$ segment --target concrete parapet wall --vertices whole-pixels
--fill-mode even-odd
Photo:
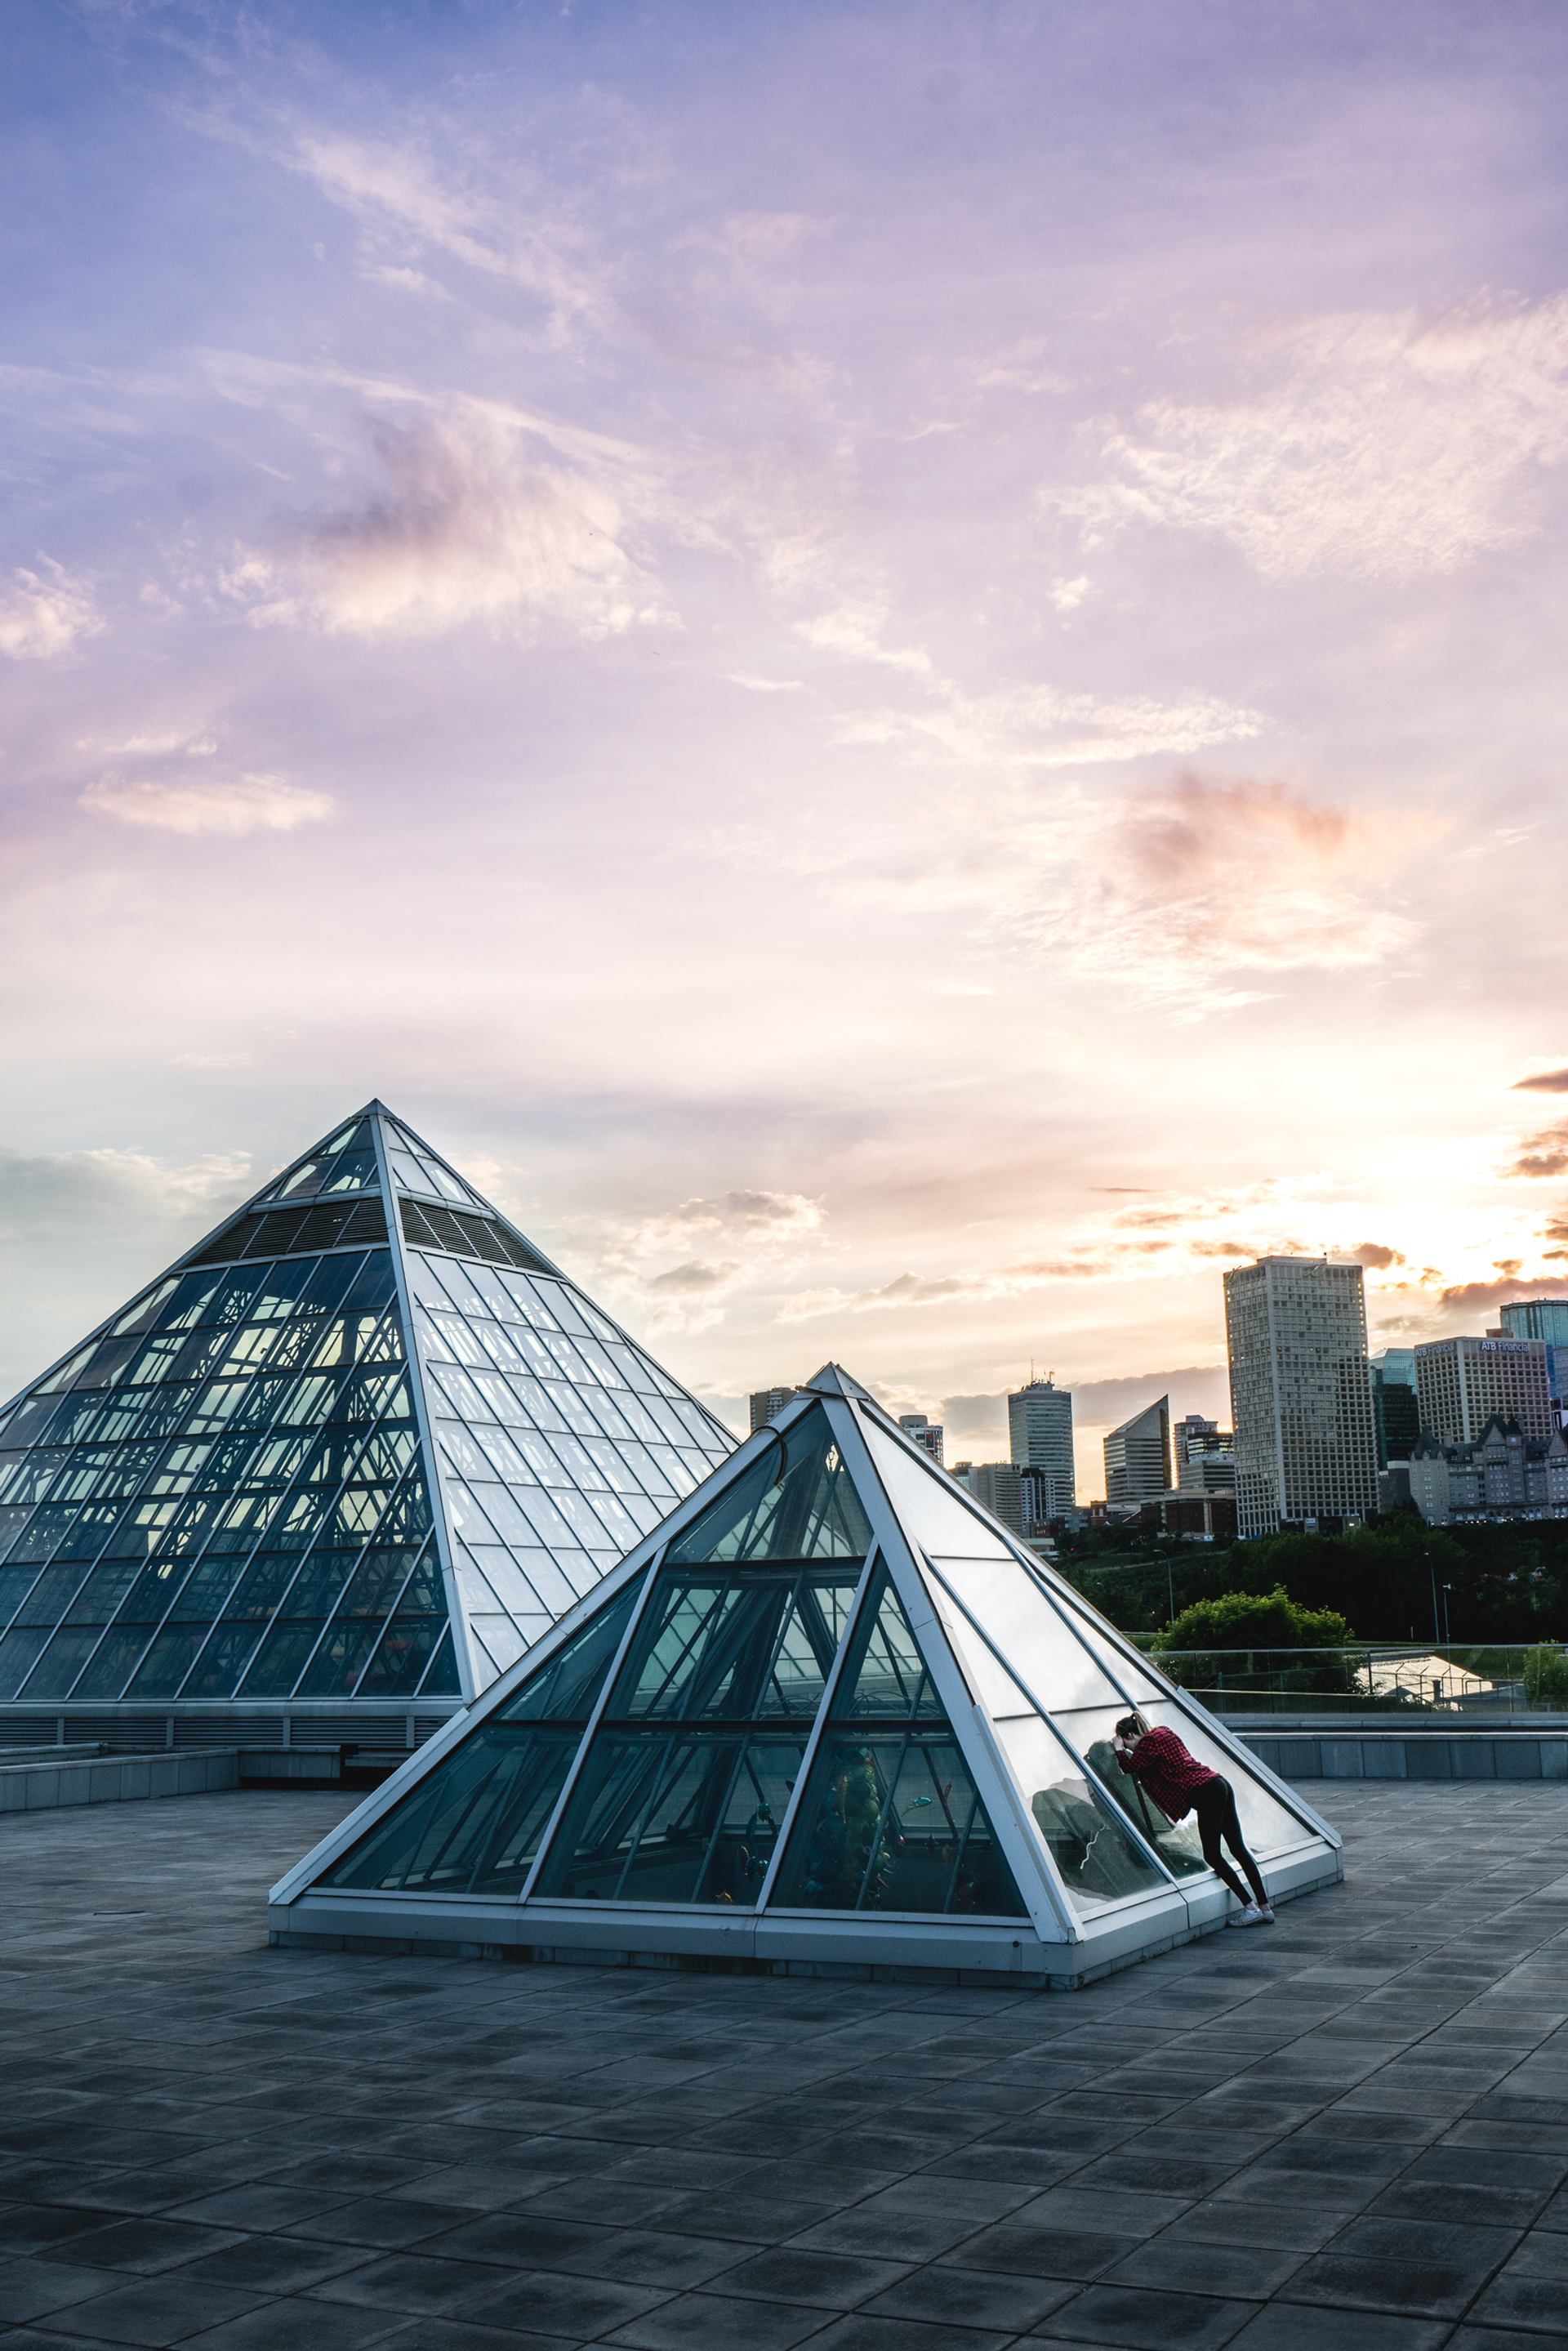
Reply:
[[[0,1767],[0,1813],[26,1812],[238,1788],[240,1779],[240,1758],[238,1750],[200,1750],[56,1761],[43,1759]]]
[[[1260,1761],[1289,1782],[1324,1779],[1568,1781],[1568,1730],[1502,1730],[1479,1728],[1471,1729],[1350,1730],[1277,1733],[1248,1729],[1240,1734]]]
[[[25,1761],[0,1765],[0,1814],[234,1790],[242,1786],[289,1782],[317,1782],[341,1777],[339,1750],[249,1750],[229,1748],[159,1750],[145,1754],[112,1755],[63,1751],[39,1753]]]

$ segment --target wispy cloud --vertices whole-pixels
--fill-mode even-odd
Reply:
[[[425,146],[352,136],[331,127],[302,127],[275,151],[277,160],[311,179],[326,196],[377,227],[393,226],[421,246],[432,247],[472,270],[508,281],[535,296],[546,308],[553,339],[563,340],[584,321],[602,319],[607,304],[606,274],[586,234],[538,191],[518,190],[514,204],[504,203],[495,192],[459,185]]]
[[[1531,1075],[1515,1081],[1513,1090],[1554,1093],[1568,1093],[1568,1068],[1560,1068]]]
[[[1125,992],[1189,1011],[1215,1010],[1254,999],[1261,985],[1291,972],[1369,969],[1400,954],[1417,935],[1417,921],[1389,898],[1402,863],[1418,846],[1407,827],[1379,811],[1314,798],[1277,780],[1210,778],[1184,771],[1161,787],[1116,796],[1063,782],[1038,798],[1025,786],[966,803],[958,826],[950,803],[908,807],[899,838],[846,820],[835,832],[804,837],[763,826],[730,827],[706,836],[706,853],[742,866],[790,866],[846,904],[927,917],[947,911],[998,954],[1054,959]]]
[[[1519,1155],[1505,1172],[1510,1176],[1532,1178],[1552,1177],[1568,1172],[1568,1121],[1541,1131],[1527,1140]]]
[[[41,569],[17,569],[7,586],[0,587],[0,654],[16,661],[50,662],[69,653],[105,626],[88,584],[46,557],[40,559]]]
[[[974,693],[931,673],[929,661],[912,652],[901,664],[929,686],[930,699],[925,705],[882,706],[848,713],[834,728],[837,741],[850,745],[892,745],[984,771],[1064,768],[1159,756],[1184,756],[1220,743],[1248,738],[1261,730],[1259,715],[1200,693],[1168,701],[1137,694],[1121,696],[1083,694],[1049,684],[1017,685]],[[814,639],[842,652],[863,651],[841,632]],[[894,653],[867,654],[897,665]]]
[[[1568,294],[1532,304],[1482,299],[1435,318],[1411,311],[1335,314],[1261,338],[1242,358],[1248,386],[1230,397],[1194,402],[1158,396],[1103,441],[1112,476],[1082,490],[1044,489],[1041,507],[1076,517],[1091,547],[1134,523],[1202,533],[1231,541],[1257,571],[1272,577],[1330,572],[1394,580],[1455,571],[1479,555],[1511,545],[1539,525],[1535,472],[1568,456]]]
[[[1109,1270],[1104,1259],[1068,1257],[1011,1266],[993,1272],[981,1270],[927,1278],[908,1271],[883,1284],[857,1290],[828,1287],[801,1292],[781,1303],[777,1320],[793,1324],[830,1315],[943,1305],[960,1301],[987,1301],[1013,1296],[1065,1280],[1089,1280]]]
[[[78,1238],[85,1229],[118,1224],[137,1228],[167,1226],[194,1230],[217,1219],[243,1199],[250,1180],[248,1160],[238,1155],[205,1155],[187,1161],[165,1161],[147,1153],[101,1146],[57,1154],[27,1154],[0,1149],[0,1244],[33,1245],[64,1237]]]
[[[1523,1278],[1506,1276],[1497,1280],[1459,1284],[1441,1290],[1439,1302],[1445,1310],[1480,1313],[1513,1301],[1527,1298],[1568,1299],[1568,1280],[1553,1277]]]
[[[746,1287],[777,1280],[821,1234],[826,1217],[820,1202],[799,1193],[739,1189],[717,1196],[694,1197],[620,1220],[600,1238],[600,1260],[607,1276],[638,1293],[652,1330],[705,1330],[722,1319],[726,1299]]]
[[[230,778],[107,776],[90,782],[80,795],[80,806],[94,814],[130,827],[160,830],[183,835],[240,836],[266,831],[290,831],[329,817],[333,810],[332,798],[322,792],[296,786],[275,775],[256,774]]]
[[[381,481],[362,499],[304,521],[279,549],[250,550],[230,568],[223,584],[257,625],[303,627],[362,637],[439,635],[474,622],[513,632],[550,623],[588,639],[618,634],[640,622],[668,622],[671,617],[650,574],[628,548],[627,486],[605,466],[573,465],[542,447],[535,422],[485,403],[455,399],[442,413],[374,419],[369,434]]]

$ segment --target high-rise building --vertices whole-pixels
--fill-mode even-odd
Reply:
[[[1183,1493],[1206,1494],[1234,1493],[1236,1486],[1236,1456],[1232,1447],[1193,1455],[1179,1464],[1176,1488]]]
[[[965,1484],[977,1501],[1014,1533],[1023,1533],[1023,1496],[1019,1467],[1011,1463],[969,1464]]]
[[[1568,1404],[1568,1301],[1561,1300],[1516,1301],[1501,1307],[1500,1319],[1503,1332],[1510,1337],[1543,1342],[1548,1351],[1548,1374],[1551,1395],[1559,1405]]]
[[[1185,1494],[1234,1493],[1235,1484],[1234,1432],[1221,1428],[1217,1421],[1190,1411],[1176,1425],[1173,1433],[1177,1489]]]
[[[942,1425],[931,1423],[925,1415],[912,1413],[898,1416],[898,1425],[940,1464],[944,1464],[945,1430]]]
[[[779,1386],[752,1393],[749,1398],[749,1430],[753,1433],[777,1416],[798,1392],[793,1387]]]
[[[1388,1348],[1370,1360],[1379,1468],[1386,1469],[1391,1462],[1408,1462],[1420,1435],[1421,1426],[1413,1348]]]
[[[315,1737],[391,1749],[413,1745],[535,1642],[734,1446],[732,1435],[410,1128],[373,1101],[274,1178],[0,1414],[0,1734],[114,1741],[305,1746]]]
[[[1059,1519],[1075,1507],[1072,1395],[1049,1379],[1032,1381],[1007,1397],[1011,1457],[1013,1466],[1041,1470],[1049,1488],[1044,1496],[1050,1520]]]
[[[1168,1396],[1162,1396],[1108,1434],[1103,1441],[1106,1500],[1110,1506],[1135,1508],[1161,1498],[1171,1486],[1170,1439]]]
[[[1276,1256],[1226,1273],[1224,1287],[1232,1411],[1234,1420],[1239,1530],[1243,1539],[1252,1539],[1286,1528],[1337,1529],[1367,1518],[1377,1507],[1377,1453],[1367,1354],[1362,1268],[1356,1262]]]
[[[1460,1336],[1420,1344],[1414,1350],[1421,1427],[1446,1445],[1477,1443],[1493,1417],[1517,1420],[1526,1438],[1547,1439],[1555,1425],[1550,1399],[1546,1344],[1540,1340]]]

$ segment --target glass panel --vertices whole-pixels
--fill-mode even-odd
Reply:
[[[1115,1724],[1125,1708],[1064,1714],[1060,1725],[1115,1800],[1147,1835],[1177,1875],[1191,1875],[1205,1868],[1196,1821],[1190,1812],[1179,1823],[1170,1823],[1149,1792],[1130,1774],[1122,1772],[1114,1750]],[[1269,1856],[1309,1841],[1314,1833],[1300,1822],[1234,1758],[1185,1718],[1177,1707],[1165,1701],[1144,1708],[1150,1723],[1171,1729],[1198,1760],[1227,1779],[1233,1789],[1243,1835],[1256,1856]]]
[[[607,1710],[614,1719],[754,1720],[794,1714],[809,1720],[815,1713],[857,1585],[853,1573],[707,1574],[666,1566],[659,1573],[656,1589]]]
[[[870,1541],[870,1529],[822,1408],[818,1405],[805,1414],[786,1433],[765,1443],[757,1460],[722,1491],[670,1549],[671,1562],[864,1557]],[[684,1465],[671,1453],[675,1473],[684,1480]]]
[[[12,1698],[33,1667],[50,1635],[47,1626],[16,1626],[0,1640],[0,1698]]]
[[[1123,1712],[1130,1706],[1145,1710],[1147,1700],[1161,1701],[1168,1695],[1168,1687],[1134,1656],[1128,1656],[1110,1635],[1110,1630],[1085,1600],[1069,1587],[1062,1593],[1063,1604],[1080,1630],[1084,1641],[1101,1662],[1108,1681],[1128,1694]]]
[[[820,1749],[774,1899],[774,1907],[1008,1917],[1024,1916],[1024,1907],[957,1742],[951,1735],[921,1730],[901,1732],[830,1731]]]
[[[360,1698],[412,1695],[418,1688],[438,1643],[446,1640],[450,1658],[450,1629],[445,1615],[420,1615],[407,1597],[386,1628],[355,1693]],[[455,1694],[455,1670],[451,1684]]]
[[[77,1682],[73,1694],[78,1702],[87,1698],[107,1699],[119,1697],[152,1635],[153,1627],[149,1624],[121,1624],[105,1635]]]
[[[846,1664],[845,1684],[835,1712],[851,1718],[946,1719],[903,1608],[883,1569],[857,1633],[855,1651]]]
[[[1036,1713],[997,1721],[992,1728],[1076,1909],[1085,1916],[1129,1895],[1160,1890],[1168,1882],[1128,1835],[1117,1812],[1074,1761],[1050,1727]]]
[[[540,1612],[531,1621],[513,1614],[492,1612],[488,1614],[473,1614],[468,1617],[470,1630],[489,1656],[496,1678],[507,1670],[549,1628],[550,1619]]]
[[[493,1719],[504,1721],[549,1720],[586,1723],[629,1619],[640,1584],[639,1579],[601,1607],[507,1698]]]
[[[295,1694],[301,1698],[350,1695],[380,1635],[382,1619],[368,1620],[344,1617],[332,1621],[300,1679]]]
[[[755,1904],[804,1751],[805,1733],[754,1734],[748,1739],[711,1733],[600,1730],[539,1878],[538,1897],[665,1904]]]
[[[901,1605],[884,1568],[870,1591],[833,1703],[834,1725],[824,1736],[774,1899],[783,1907],[1016,1916],[1023,1907]],[[879,1724],[895,1719],[909,1728],[883,1730]]]
[[[965,1503],[950,1477],[923,1456],[913,1455],[866,1415],[860,1424],[875,1468],[909,1536],[927,1552],[947,1557],[1004,1559],[1011,1556],[1004,1541]]]
[[[65,1697],[100,1637],[100,1626],[75,1626],[56,1633],[19,1695],[30,1700],[57,1699]]]
[[[493,1719],[464,1740],[321,1881],[337,1886],[515,1896],[534,1858],[539,1835],[554,1810],[577,1743],[576,1733],[548,1727],[503,1724]]]
[[[515,1892],[534,1855],[537,1835],[555,1807],[581,1734],[630,1616],[638,1588],[634,1583],[597,1611],[393,1810],[324,1882],[347,1886],[392,1886],[501,1894]],[[379,1656],[360,1689],[363,1696],[380,1680],[384,1670]]]
[[[418,1694],[422,1697],[460,1697],[461,1689],[452,1628],[449,1623],[441,1632],[430,1664],[418,1686]]]
[[[1005,1658],[1016,1659],[1032,1698],[1053,1714],[1075,1708],[1127,1705],[1072,1620],[1064,1621],[1020,1562],[1004,1557],[994,1561],[936,1559],[943,1580],[971,1611]],[[940,1584],[926,1576],[933,1604],[947,1628],[972,1691],[992,1713],[1016,1711],[1021,1702],[1018,1687]]]

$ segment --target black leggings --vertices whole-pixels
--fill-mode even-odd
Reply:
[[[1244,1871],[1254,1900],[1262,1907],[1269,1900],[1262,1875],[1242,1837],[1233,1790],[1228,1780],[1218,1775],[1197,1790],[1193,1802],[1205,1861],[1237,1898],[1245,1904],[1249,1897],[1238,1877],[1221,1855],[1222,1839]]]

